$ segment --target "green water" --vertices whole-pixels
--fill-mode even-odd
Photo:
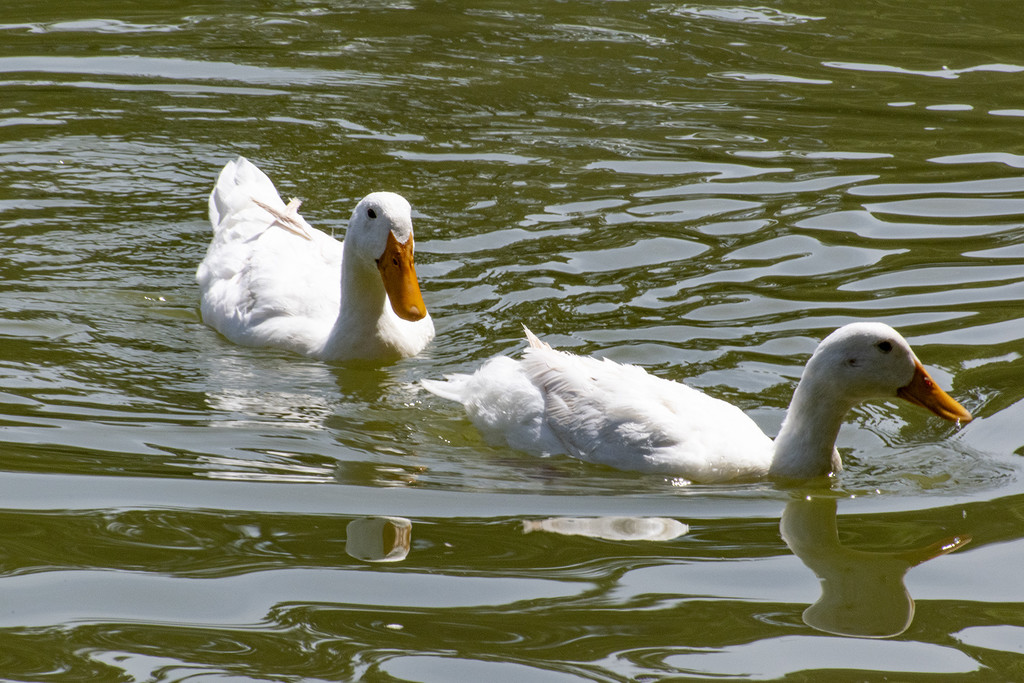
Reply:
[[[1024,450],[1024,180],[1022,29],[1011,5],[993,2],[944,7],[922,2],[709,4],[646,2],[434,2],[122,3],[5,2],[0,16],[0,679],[18,681],[664,681],[688,678],[1007,681],[1024,679],[1024,497],[1020,457]],[[937,381],[977,416],[960,430],[908,404],[875,403],[853,410],[838,440],[847,468],[831,488],[787,490],[774,485],[696,486],[485,445],[457,407],[418,390],[417,380],[475,368],[488,357],[522,349],[522,322],[558,348],[631,362],[736,403],[774,435],[804,362],[820,338],[842,323],[867,319],[887,321],[906,335]],[[382,366],[337,365],[231,345],[199,322],[194,271],[207,246],[206,197],[222,164],[241,153],[263,168],[313,225],[341,235],[355,201],[374,189],[401,191],[414,205],[419,277],[439,335],[420,357]],[[924,561],[927,546],[966,543],[950,554]]]

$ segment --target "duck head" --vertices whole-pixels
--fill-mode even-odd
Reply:
[[[937,385],[918,359],[908,343],[896,330],[882,323],[861,322],[841,327],[823,340],[807,365],[807,372],[821,374],[825,382],[831,385],[830,392],[844,397],[850,405],[868,399],[898,397],[925,408],[943,419],[965,423],[972,419],[971,414]]]
[[[408,321],[416,321],[425,317],[427,310],[418,284],[413,257],[414,245],[410,203],[403,197],[393,192],[375,192],[364,197],[354,209],[344,240],[353,247],[360,256],[360,261],[374,265],[381,278],[391,306],[397,316]]]

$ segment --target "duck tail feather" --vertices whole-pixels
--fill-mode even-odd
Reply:
[[[523,328],[525,335],[530,347],[536,349],[551,349],[550,345],[542,341],[523,324]]]
[[[458,402],[463,402],[463,396],[460,390],[464,385],[464,376],[456,375],[447,375],[444,380],[420,379],[421,386],[429,392],[442,398]]]

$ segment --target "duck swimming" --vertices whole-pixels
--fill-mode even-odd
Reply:
[[[223,167],[209,199],[209,214],[214,236],[196,275],[201,291],[202,320],[233,342],[244,346],[281,348],[323,360],[392,359],[417,355],[434,336],[434,327],[420,292],[413,260],[413,231],[410,205],[402,196],[389,192],[370,193],[355,206],[343,243],[310,226],[298,213],[299,200],[284,204],[270,179],[253,164],[241,156]]]
[[[625,470],[669,474],[700,484],[774,477],[806,480],[841,471],[842,463],[835,444],[844,414],[862,400],[901,398],[926,408],[944,419],[968,423],[973,416],[935,384],[904,338],[894,329],[882,323],[859,322],[843,326],[824,339],[807,362],[777,437],[773,441],[739,408],[680,383],[654,377],[640,367],[566,353],[553,349],[526,330],[529,347],[520,361],[501,356],[488,361],[475,373],[446,376],[446,381],[422,380],[423,387],[437,395],[463,404],[471,420],[488,440],[538,454],[563,454]]]

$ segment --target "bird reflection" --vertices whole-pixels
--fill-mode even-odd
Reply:
[[[352,520],[346,527],[346,553],[356,559],[368,562],[397,562],[405,559],[410,549],[412,524],[410,520],[402,517],[381,516],[379,517],[363,517]]]
[[[787,505],[780,520],[780,531],[783,539],[795,555],[820,578],[821,597],[802,613],[805,624],[821,631],[841,635],[881,638],[899,635],[909,628],[916,607],[903,582],[906,572],[914,566],[957,549],[969,542],[969,537],[957,536],[920,548],[895,552],[870,552],[843,547],[839,541],[837,525],[837,502],[833,497],[792,499]]]
[[[539,531],[619,541],[668,541],[688,533],[689,527],[685,524],[671,518],[606,516],[602,517],[584,518],[562,517],[539,520],[524,520],[524,533]]]

